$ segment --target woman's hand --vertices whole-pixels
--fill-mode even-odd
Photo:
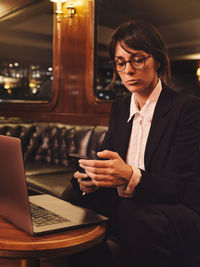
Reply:
[[[86,173],[82,173],[77,171],[77,172],[74,173],[74,179],[75,177],[78,181],[80,188],[81,191],[83,191],[83,193],[91,193],[96,191],[97,189],[98,191],[98,186],[90,179]],[[89,180],[86,180],[87,179]]]
[[[85,171],[88,177],[92,178],[92,183],[98,187],[116,187],[128,183],[132,175],[132,168],[124,162],[118,153],[112,151],[106,150],[97,153],[98,157],[99,157],[106,160],[92,160],[80,159],[79,161],[80,167],[81,167],[86,170]]]

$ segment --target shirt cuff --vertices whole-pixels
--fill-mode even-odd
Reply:
[[[122,185],[117,187],[117,190],[120,197],[129,198],[133,197],[134,196],[134,192],[135,188],[138,184],[140,181],[142,175],[140,169],[136,168],[133,166],[131,166],[133,173],[130,179],[128,184]]]

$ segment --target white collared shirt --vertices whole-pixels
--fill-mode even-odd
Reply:
[[[128,149],[126,159],[127,164],[131,166],[133,170],[133,174],[128,184],[128,185],[118,187],[118,192],[120,196],[125,197],[132,197],[135,186],[135,181],[141,178],[141,173],[140,169],[145,170],[144,157],[147,140],[149,133],[154,112],[156,104],[162,89],[162,85],[160,79],[155,88],[150,95],[146,102],[144,106],[139,110],[137,101],[134,92],[131,97],[130,112],[129,118],[127,124],[132,118],[134,116],[131,134],[130,136]]]

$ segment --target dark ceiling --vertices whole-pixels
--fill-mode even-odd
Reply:
[[[163,36],[168,46],[170,55],[173,57],[180,57],[193,54],[200,58],[200,0],[97,0],[97,5],[96,5],[98,17],[97,18],[97,22],[100,27],[100,31],[104,30],[104,35],[99,32],[100,42],[105,44],[113,28],[117,27],[122,22],[132,19],[144,19],[150,22],[155,26],[156,26]]]
[[[107,26],[114,27],[121,22],[128,19],[139,18],[148,20],[156,26],[167,25],[200,18],[200,0],[97,0],[97,7],[100,13],[100,24]]]

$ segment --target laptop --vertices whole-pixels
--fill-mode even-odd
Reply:
[[[21,144],[21,140],[18,138],[0,135],[0,214],[9,221],[22,229],[32,235],[36,235],[48,233],[56,231],[96,224],[107,220],[109,219],[101,215],[97,214],[90,210],[77,206],[48,194],[28,196],[28,192],[27,188]],[[40,218],[40,213],[45,214],[45,217]],[[33,213],[35,209],[37,213]]]

